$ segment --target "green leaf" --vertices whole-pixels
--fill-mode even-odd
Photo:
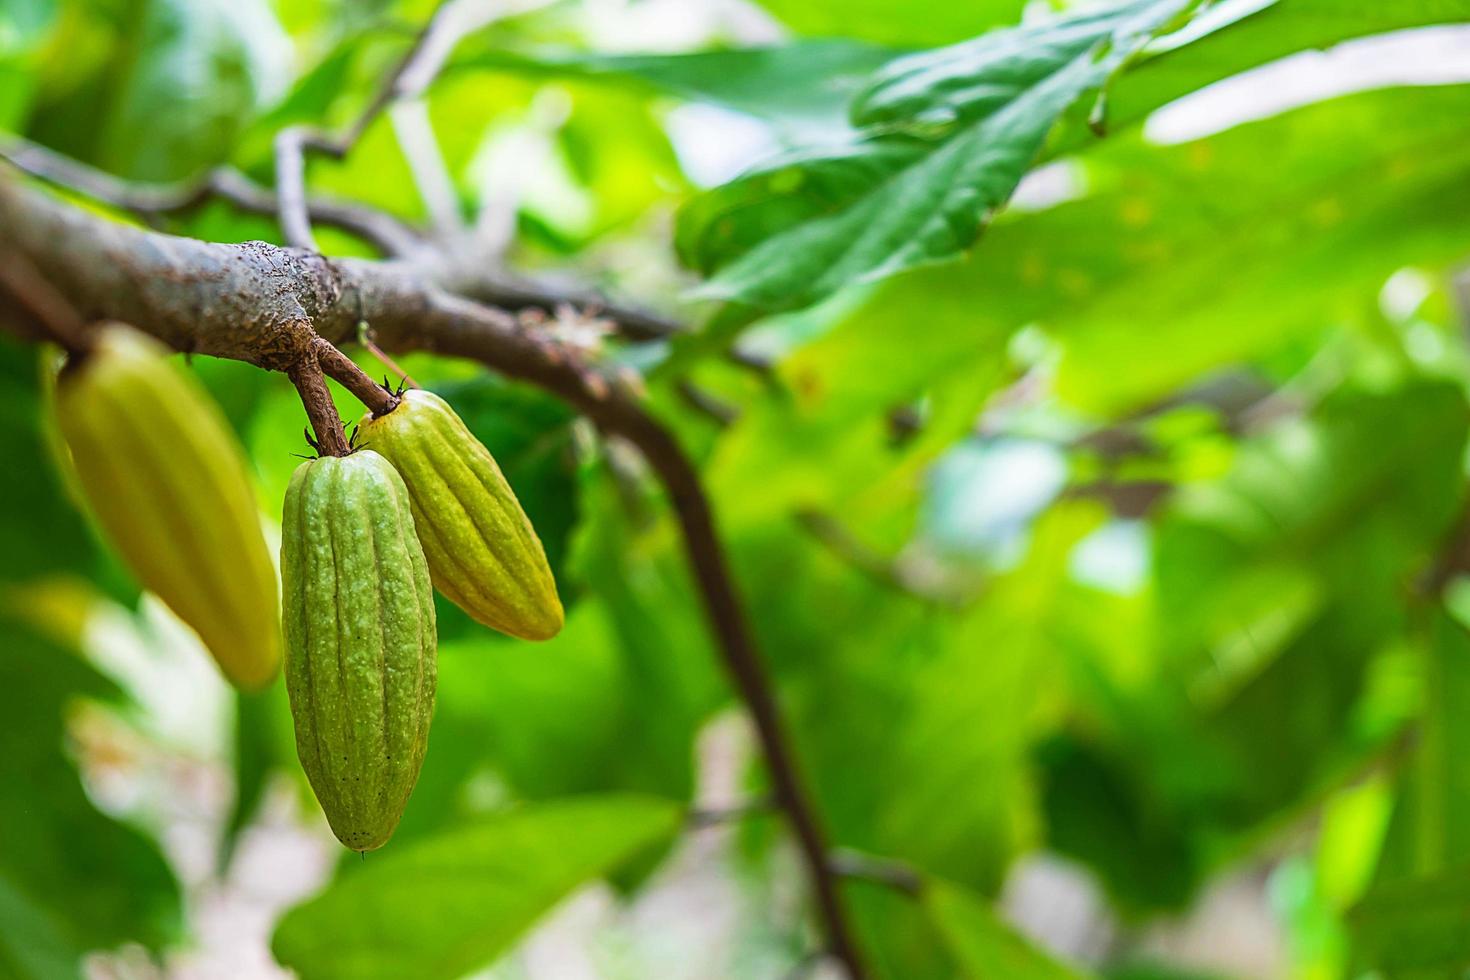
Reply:
[[[63,447],[57,435],[48,435],[43,426],[44,398],[40,383],[42,367],[35,350],[0,337],[0,384],[8,394],[0,403],[0,459],[6,460],[7,477],[0,481],[0,514],[25,517],[11,521],[6,530],[6,559],[0,566],[0,581],[17,582],[65,572],[87,574],[95,568],[98,556],[87,529],[86,520],[74,505],[58,472],[58,456]]]
[[[74,766],[64,753],[64,710],[75,697],[117,698],[117,690],[78,656],[38,637],[13,620],[0,617],[0,711],[7,720],[0,728],[0,783],[15,790],[0,794],[0,822],[6,845],[0,852],[0,900],[37,925],[34,950],[5,953],[8,929],[0,925],[0,964],[6,956],[50,961],[68,951],[111,947],[131,940],[156,950],[175,937],[179,926],[179,897],[173,877],[153,844],[138,833],[98,813],[86,797]]]
[[[391,848],[343,874],[319,896],[288,912],[276,930],[272,947],[278,959],[306,980],[325,978],[456,978],[490,963],[555,904],[581,884],[606,875],[645,850],[668,840],[680,827],[683,809],[673,802],[646,797],[612,796],[564,800],[526,806],[401,848]]]
[[[1437,875],[1399,881],[1374,888],[1350,913],[1348,920],[1353,939],[1355,957],[1362,968],[1374,970],[1389,980],[1423,980],[1460,975],[1470,963],[1470,871],[1463,867]]]
[[[924,882],[921,900],[937,931],[954,957],[963,977],[979,980],[1002,978],[1009,980],[1078,980],[1079,974],[1044,953],[998,918],[987,902],[962,887],[932,877]]]
[[[1221,661],[1230,634],[1243,634],[1251,650],[1270,640],[1270,617],[1278,616],[1292,589],[1301,590],[1300,624],[1338,588],[1345,595],[1360,594],[1367,582],[1392,581],[1436,543],[1460,496],[1460,455],[1466,441],[1466,406],[1463,392],[1455,383],[1423,380],[1383,394],[1347,386],[1310,418],[1289,422],[1243,446],[1230,473],[1222,480],[1184,488],[1159,528],[1158,552],[1160,614],[1164,623],[1181,623],[1177,643],[1213,645],[1211,671],[1218,676],[1251,672],[1255,663],[1236,665]],[[1376,570],[1369,580],[1361,569],[1366,562]],[[1269,592],[1254,587],[1264,581]]]
[[[796,33],[817,37],[844,36],[891,44],[930,46],[960,41],[993,26],[1016,21],[1025,5],[1024,0],[932,0],[924,5],[922,16],[916,16],[913,6],[905,0],[760,0],[762,5]]]
[[[1340,42],[1376,34],[1433,25],[1461,23],[1470,18],[1470,0],[1402,0],[1392,3],[1345,3],[1340,0],[1269,0],[1240,5],[1232,15],[1230,5],[1221,4],[1201,21],[1215,23],[1220,13],[1232,18],[1229,24],[1202,38],[1145,59],[1136,69],[1119,77],[1109,90],[1108,115],[1110,126],[1135,121],[1163,105],[1224,78],[1296,53],[1330,48]]]
[[[454,60],[451,70],[485,68],[537,77],[568,77],[642,84],[687,100],[718,105],[764,119],[791,124],[810,134],[812,129],[846,130],[845,109],[872,73],[899,53],[892,48],[837,38],[794,42],[779,46],[706,51],[681,54],[615,55],[576,52],[485,50]]]
[[[1429,623],[1417,651],[1423,658],[1423,701],[1417,738],[1398,778],[1398,795],[1377,875],[1378,883],[1438,874],[1448,869],[1470,866],[1470,774],[1460,762],[1470,750],[1470,634],[1460,622],[1438,608],[1428,611]]]
[[[49,911],[32,902],[0,873],[0,975],[18,980],[57,980],[81,977],[81,962],[84,950],[73,945],[67,937],[64,927],[56,922]]]
[[[932,143],[902,143],[899,153],[882,158],[888,171],[861,195],[842,202],[840,208],[775,234],[718,271],[701,289],[702,295],[776,310],[806,305],[849,284],[880,279],[909,268],[950,259],[974,243],[991,211],[1006,201],[1023,175],[1035,163],[1054,124],[1086,93],[1102,87],[1152,38],[1197,5],[1191,0],[1137,0],[1117,8],[1072,16],[1043,25],[996,32],[959,46],[900,59],[881,72],[873,88],[856,103],[855,122],[942,138]],[[799,166],[788,182],[804,177]]]

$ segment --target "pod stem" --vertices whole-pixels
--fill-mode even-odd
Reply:
[[[392,391],[374,381],[350,358],[325,339],[317,338],[314,342],[313,347],[321,372],[334,379],[362,402],[372,413],[374,417],[380,417],[387,414],[397,407],[399,399]]]
[[[288,370],[288,375],[298,391],[315,436],[312,446],[322,455],[345,457],[351,452],[344,430],[344,426],[326,386],[321,366],[314,351]]]

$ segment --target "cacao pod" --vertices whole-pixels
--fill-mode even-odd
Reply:
[[[298,466],[287,489],[282,532],[282,567],[287,686],[300,762],[337,838],[348,847],[361,852],[382,846],[394,832],[418,776],[426,749],[436,683],[436,625],[431,582],[402,479],[382,456],[367,449],[346,457],[321,457]]]
[[[100,329],[94,350],[64,369],[54,393],[58,427],[71,453],[77,481],[102,530],[144,587],[155,593],[198,634],[227,677],[239,687],[256,690],[276,676],[281,650],[276,573],[265,541],[243,451],[222,414],[195,379],[169,362],[166,347],[130,328],[114,324]]]
[[[388,459],[403,477],[412,502],[413,512],[435,587],[480,623],[508,634],[530,640],[546,640],[560,632],[565,614],[540,540],[492,455],[441,397],[425,390],[408,390],[393,410],[380,418],[365,416],[359,427],[360,441]]]

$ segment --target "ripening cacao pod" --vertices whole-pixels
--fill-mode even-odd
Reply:
[[[382,456],[366,449],[345,457],[324,456],[298,466],[287,490],[282,531],[282,571],[287,684],[299,758],[334,833],[349,848],[362,852],[382,846],[395,830],[418,776],[426,749],[436,683],[436,627],[431,582],[402,479]]]
[[[251,690],[265,686],[277,673],[281,650],[276,573],[264,537],[242,449],[220,411],[196,380],[168,361],[168,350],[151,338],[123,325],[102,327],[92,351],[68,364],[57,381],[55,402],[58,425],[71,454],[79,484],[101,528],[144,587],[157,594],[181,619],[196,631],[225,674],[237,686]]]
[[[483,625],[528,640],[547,640],[562,629],[564,613],[540,540],[493,457],[444,400],[425,390],[406,390],[396,407],[381,417],[364,416],[359,428],[359,440],[388,459],[402,476],[412,501],[413,513],[435,587]]]

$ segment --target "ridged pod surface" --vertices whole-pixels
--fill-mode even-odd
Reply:
[[[153,591],[198,634],[226,676],[239,687],[258,690],[276,676],[281,652],[276,573],[264,537],[242,449],[217,406],[195,380],[168,361],[168,350],[148,336],[118,324],[102,328],[93,351],[64,371],[56,386],[56,411],[59,428],[71,452],[79,484],[101,528],[143,587]]]
[[[382,456],[365,450],[346,457],[321,457],[298,466],[286,493],[282,534],[282,569],[287,683],[299,759],[336,836],[348,847],[361,852],[379,847],[393,834],[418,777],[426,749],[436,684],[436,628],[431,583],[402,479]]]
[[[435,587],[480,623],[508,634],[530,640],[547,640],[562,629],[564,613],[540,540],[492,455],[441,397],[425,390],[408,390],[395,409],[378,419],[367,415],[360,424],[359,440],[388,459],[402,476],[408,488],[419,533]]]

